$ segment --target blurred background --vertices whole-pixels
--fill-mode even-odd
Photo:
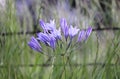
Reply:
[[[90,37],[86,43],[80,46],[80,49],[73,52],[74,53],[71,58],[71,63],[76,65],[72,67],[73,70],[69,70],[66,72],[67,76],[65,78],[61,76],[61,79],[116,79],[120,79],[120,48],[120,0],[0,0],[0,79],[47,79],[51,78],[52,79],[56,79],[60,76],[61,70],[58,69],[62,66],[57,65],[56,69],[52,67],[52,63],[53,59],[50,58],[43,55],[32,50],[28,47],[27,43],[32,35],[35,35],[35,31],[36,32],[42,31],[40,29],[39,20],[41,19],[45,21],[45,22],[49,22],[49,20],[54,19],[57,24],[58,28],[59,26],[59,22],[60,18],[65,18],[69,24],[75,25],[76,26],[81,29],[85,29],[90,26],[94,29]],[[59,62],[61,61],[59,60],[55,60]],[[71,72],[72,71],[72,73],[68,73]],[[53,72],[52,74],[50,73]]]

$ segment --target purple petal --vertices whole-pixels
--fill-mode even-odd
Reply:
[[[41,28],[42,26],[43,31],[45,28],[45,22],[42,20],[39,21]]]
[[[62,30],[63,30],[66,25],[67,27],[67,23],[65,19],[63,17],[60,21],[60,23]]]
[[[66,29],[64,31],[64,35],[67,40],[69,34],[69,32],[68,34],[69,30],[68,26],[67,26],[63,29]]]
[[[55,49],[56,41],[56,40],[52,35],[50,39],[50,44],[51,48]]]

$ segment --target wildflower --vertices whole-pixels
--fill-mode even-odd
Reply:
[[[52,31],[56,29],[56,24],[55,26],[54,20],[50,20],[50,23],[44,23],[44,21],[40,20],[40,24],[42,28],[44,31],[44,33],[49,33],[54,32]]]
[[[49,35],[45,33],[43,33],[41,32],[36,35],[38,36],[37,39],[47,45],[48,45],[48,43],[50,40]]]
[[[78,38],[78,42],[84,41],[86,39],[85,35],[86,37],[86,32],[83,30],[82,29],[79,33]]]
[[[92,28],[90,27],[86,30],[81,30],[76,27],[77,26],[73,27],[71,24],[70,27],[68,27],[66,20],[63,18],[62,20],[61,18],[60,25],[59,29],[56,28],[56,25],[54,20],[50,20],[50,22],[48,23],[43,22],[45,21],[40,20],[40,24],[43,30],[43,32],[37,33],[37,37],[35,38],[36,37],[31,37],[31,39],[28,43],[28,44],[32,49],[37,51],[40,52],[42,51],[43,53],[44,51],[41,50],[44,49],[40,46],[39,42],[40,43],[46,44],[44,45],[51,47],[54,51],[56,47],[60,47],[60,49],[62,45],[63,45],[64,41],[62,41],[62,43],[60,41],[61,44],[59,44],[59,42],[57,41],[62,40],[62,33],[66,40],[66,42],[69,35],[70,39],[71,40],[67,40],[70,41],[65,43],[66,44],[67,44],[65,48],[67,49],[65,49],[66,53],[69,48],[71,48],[72,40],[77,34],[78,34],[78,38],[77,43],[80,42],[85,41],[90,35],[92,31]],[[61,45],[61,46],[55,46],[57,45]],[[57,42],[58,44],[56,44]],[[78,33],[79,32],[79,35]],[[75,44],[76,46],[76,43]]]
[[[54,30],[52,34],[53,34],[57,41],[59,39],[60,41],[61,37],[61,32],[60,27],[57,31],[57,29]]]
[[[28,41],[28,45],[31,46],[29,47],[36,51],[41,52],[42,50],[40,45],[36,38],[32,36],[29,42]]]
[[[87,40],[90,35],[92,31],[92,28],[90,27],[85,31],[86,30],[81,30],[79,33],[78,38],[78,42],[84,41]]]
[[[78,29],[75,27],[74,27],[71,25],[69,29],[69,35],[71,40],[78,32],[80,30]]]
[[[37,38],[41,43],[42,41],[45,45],[49,46],[54,49],[55,48],[55,44],[56,40],[54,36],[52,34],[42,33],[38,33],[37,35],[38,37]]]
[[[64,35],[66,40],[67,40],[69,33],[68,34],[69,30],[66,20],[64,18],[62,19],[61,19],[60,23],[61,29]]]
[[[52,30],[56,29],[55,20],[50,20],[50,23],[46,23],[46,27],[49,29],[47,30],[54,31]]]

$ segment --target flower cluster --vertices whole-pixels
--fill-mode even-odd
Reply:
[[[55,50],[57,46],[55,46],[59,44],[56,44],[60,41],[62,41],[62,43],[69,41],[70,41],[69,43],[67,46],[69,47],[69,44],[72,44],[71,43],[75,36],[78,36],[76,42],[77,43],[82,42],[86,40],[87,40],[87,39],[90,35],[92,31],[92,28],[90,27],[86,30],[81,30],[76,27],[78,26],[73,27],[72,25],[68,25],[66,20],[63,18],[60,20],[60,26],[61,27],[57,28],[54,20],[50,20],[50,23],[46,23],[42,20],[39,21],[41,27],[43,31],[39,33],[37,33],[37,37],[36,38],[32,36],[29,42],[28,43],[28,44],[32,49],[37,51],[39,52],[43,52],[43,49],[41,45],[40,44],[42,43],[47,46],[51,47],[51,49]],[[62,40],[65,39],[64,41]]]

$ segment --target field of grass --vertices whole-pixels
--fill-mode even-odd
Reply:
[[[72,52],[66,56],[55,55],[54,57],[47,56],[31,49],[28,45],[28,41],[29,41],[31,36],[35,36],[37,34],[30,34],[25,32],[30,31],[34,31],[32,25],[32,23],[27,23],[27,21],[25,20],[22,27],[20,25],[17,19],[15,11],[14,2],[15,1],[9,0],[8,3],[8,7],[3,11],[2,9],[0,12],[0,79],[120,79],[120,28],[120,17],[119,10],[116,9],[116,5],[114,1],[113,1],[112,5],[108,5],[111,9],[112,14],[111,16],[113,21],[112,22],[111,26],[109,26],[106,28],[111,28],[118,27],[118,29],[116,30],[93,30],[90,36],[87,41],[81,44],[74,50],[72,50]],[[91,13],[90,17],[85,18],[85,15],[80,14],[81,19],[79,19],[79,28],[85,29],[87,26],[84,25],[91,25],[93,29],[96,28],[94,24],[93,19],[94,12],[89,11],[89,10],[90,9],[86,8],[89,12],[88,13],[92,12]],[[59,16],[58,17],[56,13],[54,17],[57,23],[58,26],[59,24],[59,18],[63,18]],[[38,12],[37,10],[38,18],[44,18],[42,13]],[[99,6],[96,6],[98,2],[97,1],[99,0],[93,0],[94,2],[93,4],[96,9]],[[50,54],[55,53],[44,46],[43,46]],[[58,49],[57,48],[56,53],[60,53],[63,52],[63,49]],[[100,25],[103,29],[107,27],[101,23]],[[29,26],[29,30],[26,25],[27,24],[31,24],[31,26]],[[37,27],[39,30],[40,28],[39,23]],[[21,32],[21,28],[23,28],[22,33],[17,32]],[[62,47],[65,48],[65,46]]]

